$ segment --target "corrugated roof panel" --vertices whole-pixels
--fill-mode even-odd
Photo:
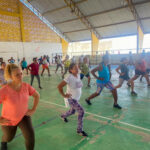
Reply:
[[[31,5],[40,11],[42,13],[43,13],[47,11],[55,9],[60,7],[65,6],[65,5],[64,1],[60,0],[31,0],[31,2],[29,3],[33,4]]]
[[[134,18],[131,12],[128,8],[124,8],[124,9],[117,10],[112,12],[109,12],[104,14],[98,15],[91,17],[88,18],[89,21],[95,26],[101,26],[111,24],[122,22],[132,20],[134,20]]]
[[[83,13],[85,15],[87,15],[98,12],[111,9],[122,6],[123,5],[121,0],[89,0],[86,2],[82,3],[78,5],[80,9]]]
[[[137,5],[136,8],[137,11],[140,17],[140,18],[149,17],[150,17],[150,2],[148,3],[146,3],[141,5]]]
[[[112,22],[111,17],[110,19],[109,15],[105,14],[100,14],[102,15],[98,15],[91,17],[88,18],[88,19],[93,25],[94,26],[100,26],[108,24],[111,24]]]
[[[84,41],[91,40],[91,32],[87,30],[85,31],[76,32],[70,33],[66,33],[65,35],[71,39],[72,39],[73,42],[78,41]]]
[[[131,35],[136,33],[136,27],[137,26],[135,20],[134,22],[130,22],[130,21],[134,20],[133,15],[130,10],[129,7],[109,12],[108,11],[119,7],[126,6],[127,5],[127,2],[125,0],[87,0],[78,4],[79,9],[82,11],[85,16],[104,11],[105,13],[90,17],[88,17],[88,19],[93,26],[103,26],[112,24],[112,26],[102,27],[101,28],[96,28],[96,30],[98,30],[103,39],[107,37],[116,37],[116,36]],[[61,7],[66,6],[64,0],[31,0],[31,2],[30,2],[35,8],[38,9],[41,13],[47,12],[47,11],[54,10]],[[44,17],[46,17],[52,23],[63,22],[67,20],[76,19],[78,17],[74,13],[71,13],[71,11],[69,7],[62,9],[50,13],[45,13]],[[80,20],[76,20],[71,22],[66,22],[67,23],[55,24],[55,26],[63,32],[84,29],[86,28],[85,25],[80,22]],[[87,40],[91,39],[90,31],[79,31],[79,32],[66,33],[72,41]],[[139,15],[141,18],[150,17],[150,2],[149,3],[148,2],[144,4],[136,5],[137,12],[139,13]],[[145,32],[149,32],[149,27],[150,26],[149,20],[144,20],[142,22]],[[133,3],[137,3],[137,2],[145,2],[145,0],[133,0]],[[78,2],[82,0],[74,0],[74,2]],[[113,24],[120,23],[120,24],[117,25],[113,25]],[[124,22],[124,24],[121,24],[121,22]],[[125,22],[128,22],[128,23],[125,23]]]
[[[103,38],[111,37],[124,36],[129,35],[136,34],[136,31],[137,27],[136,22],[130,22],[132,23],[128,23],[116,25],[112,26],[104,27],[96,29],[102,37]]]
[[[70,8],[67,7],[67,8],[62,9],[49,14],[47,14],[43,17],[47,17],[46,18],[53,23],[59,22],[71,19],[77,18],[75,14],[73,13],[71,13]]]
[[[134,2],[132,3],[142,2],[146,0],[132,0]]]
[[[125,35],[132,34],[136,34],[137,32],[137,23],[135,22],[132,22],[128,23],[116,25],[118,32],[119,30],[120,35]]]
[[[63,32],[71,31],[75,30],[86,29],[85,25],[79,20],[76,20],[71,22],[65,23],[64,23],[56,25],[54,25],[58,28]]]
[[[144,33],[150,33],[150,19],[148,20],[142,20],[142,24],[144,28]]]

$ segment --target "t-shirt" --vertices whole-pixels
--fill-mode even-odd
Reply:
[[[22,61],[22,67],[26,68],[27,66],[27,61]]]
[[[64,63],[65,67],[68,68],[69,68],[71,62],[69,61],[71,60],[66,60]]]
[[[85,75],[87,75],[89,73],[89,69],[88,64],[82,63],[81,66],[81,73]]]
[[[123,64],[121,64],[120,67],[121,73],[125,73],[124,74],[123,76],[119,76],[125,78],[129,78],[129,71],[127,65]]]
[[[76,58],[74,56],[71,60],[71,63],[76,63]]]
[[[110,74],[108,65],[106,65],[103,63],[99,64],[102,65],[102,70],[98,70],[98,76],[99,78],[103,78],[105,80],[98,80],[97,78],[96,82],[99,84],[100,83],[105,84],[109,82],[110,80]]]
[[[9,62],[13,64],[14,62],[15,64],[15,60],[13,59],[8,60],[11,61]]]
[[[3,85],[7,83],[4,77],[4,70],[2,69],[0,69],[0,82],[1,80],[0,85]]]
[[[61,64],[61,62],[60,58],[57,58],[56,60],[57,64]]]
[[[30,64],[29,66],[31,69],[31,74],[34,75],[38,75],[39,73],[39,64],[37,62],[36,64],[34,63]]]
[[[21,89],[20,91],[16,91],[9,86],[8,84],[1,88],[0,91],[0,103],[3,103],[1,116],[11,121],[9,122],[11,123],[7,123],[4,125],[14,126],[18,124],[22,119],[25,115],[28,110],[28,104],[29,96],[32,96],[35,92],[36,91],[33,87],[26,83],[22,83]]]
[[[81,89],[83,85],[81,80],[80,77],[79,73],[77,77],[76,77],[71,74],[69,74],[64,80],[67,84],[67,94],[71,94],[72,95],[72,99],[79,100],[80,99],[82,90]]]
[[[136,69],[140,71],[145,72],[146,70],[146,62],[143,58],[136,66]]]
[[[47,60],[45,59],[43,59],[43,64],[46,65],[47,64]]]

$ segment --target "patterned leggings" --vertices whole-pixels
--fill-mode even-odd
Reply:
[[[71,115],[75,114],[76,110],[78,113],[78,124],[77,131],[80,132],[82,131],[83,126],[83,122],[84,110],[80,104],[79,104],[77,100],[72,99],[68,99],[68,101],[70,105],[71,108],[68,110],[70,111],[68,111],[64,114],[61,115],[61,117],[66,118]]]

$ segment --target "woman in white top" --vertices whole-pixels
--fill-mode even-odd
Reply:
[[[61,118],[66,122],[68,122],[67,117],[71,115],[75,114],[76,110],[78,113],[78,122],[77,133],[83,136],[88,136],[87,133],[84,132],[82,128],[83,128],[83,122],[84,110],[80,104],[78,102],[80,98],[82,91],[82,87],[83,85],[81,79],[80,81],[80,76],[78,66],[75,64],[71,64],[69,67],[69,72],[70,74],[58,85],[58,89],[61,95],[65,98],[67,98],[70,106],[70,110],[65,113],[61,115]],[[63,89],[67,84],[67,91],[65,95]]]

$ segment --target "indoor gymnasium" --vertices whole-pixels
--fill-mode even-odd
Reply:
[[[0,132],[1,141],[0,150],[150,150],[150,0],[0,0],[0,105],[0,123],[1,127]]]

